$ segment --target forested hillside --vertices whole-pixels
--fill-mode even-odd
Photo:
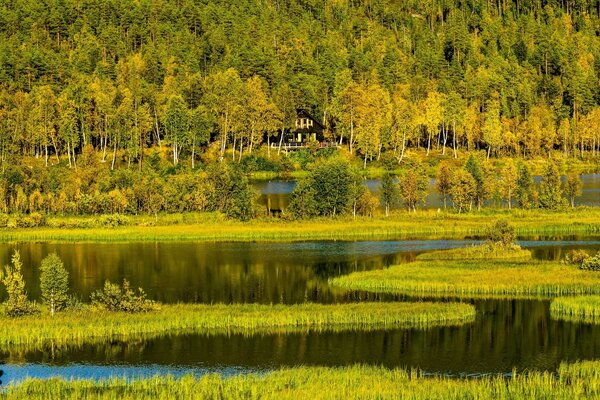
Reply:
[[[94,0],[12,0],[0,5],[0,145],[3,165],[17,157],[35,155],[52,164],[64,160],[73,166],[85,143],[93,145],[113,167],[143,163],[142,148],[169,145],[175,165],[182,159],[196,162],[203,147],[214,141],[222,156],[233,147],[243,153],[262,143],[266,133],[293,126],[296,107],[306,108],[323,120],[329,137],[369,160],[385,152],[394,152],[399,160],[406,146],[428,148],[445,144],[451,149],[485,149],[490,157],[503,154],[529,157],[548,154],[553,149],[578,157],[597,150],[600,144],[600,58],[599,21],[600,3],[596,1],[450,0],[407,1],[241,0],[228,1]]]

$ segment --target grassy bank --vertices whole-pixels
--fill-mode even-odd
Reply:
[[[374,292],[415,295],[473,297],[534,297],[557,296],[568,294],[600,294],[600,272],[581,271],[577,267],[554,262],[501,260],[485,261],[466,261],[420,261],[395,266],[382,270],[353,273],[349,275],[331,279],[330,284],[341,288]]]
[[[189,376],[178,379],[171,377],[158,377],[128,382],[119,379],[97,382],[88,381],[40,380],[29,380],[17,386],[12,387],[3,395],[7,399],[45,399],[49,398],[64,399],[155,399],[159,398],[196,399],[324,399],[467,399],[573,399],[596,398],[600,395],[600,362],[582,362],[569,365],[561,365],[557,374],[546,372],[533,372],[508,379],[498,375],[472,379],[437,377],[427,377],[418,372],[399,369],[392,370],[373,366],[356,366],[336,368],[314,367],[300,367],[281,370],[265,374],[249,374],[227,377],[213,374],[198,378]]]
[[[472,305],[457,303],[400,303],[359,303],[332,305],[309,304],[293,305],[263,305],[249,304],[227,305],[161,305],[159,310],[146,313],[132,314],[85,309],[80,311],[67,311],[53,316],[46,314],[17,318],[0,317],[0,347],[6,349],[16,346],[31,347],[56,346],[108,340],[159,336],[165,334],[199,333],[204,334],[234,334],[274,333],[290,331],[331,330],[364,330],[396,327],[425,328],[438,325],[457,325],[475,320],[475,310]]]
[[[561,297],[553,300],[550,308],[552,317],[558,319],[562,319],[580,322],[584,322],[600,324],[600,296],[577,296],[575,297]]]
[[[510,246],[504,246],[489,244],[483,244],[485,245],[472,246],[461,248],[428,252],[417,256],[417,260],[474,260],[483,259],[487,260],[492,259],[531,259],[531,252],[516,245]]]
[[[318,219],[307,221],[288,221],[274,218],[241,222],[227,220],[216,214],[184,214],[164,215],[157,218],[148,216],[128,216],[128,225],[111,228],[94,226],[95,217],[80,217],[48,218],[48,227],[28,228],[0,228],[0,241],[112,241],[177,240],[277,241],[286,240],[346,240],[369,239],[455,237],[484,234],[487,227],[497,219],[508,219],[520,235],[589,234],[600,233],[600,208],[582,208],[574,212],[553,212],[538,210],[487,210],[479,213],[461,214],[423,210],[415,214],[397,211],[388,218],[353,218],[349,216],[332,219]]]

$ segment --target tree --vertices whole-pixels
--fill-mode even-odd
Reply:
[[[22,265],[19,252],[15,250],[11,260],[13,265],[6,265],[3,272],[0,277],[8,295],[8,299],[5,304],[5,311],[8,316],[15,317],[31,314],[35,312],[35,308],[31,302],[27,299],[27,295],[25,289],[25,284],[21,270],[22,269]]]
[[[517,166],[517,185],[515,195],[515,197],[519,204],[521,208],[530,208],[534,206],[534,184],[532,176],[528,166],[524,162],[519,162]]]
[[[424,202],[427,195],[427,191],[429,180],[423,169],[418,165],[405,170],[399,179],[400,195],[410,213],[410,211],[416,212],[416,207],[419,202]]]
[[[497,150],[502,143],[502,135],[500,117],[500,105],[497,92],[488,103],[486,112],[484,117],[483,132],[483,140],[488,144],[487,157],[489,159],[492,149]]]
[[[473,201],[475,200],[477,192],[477,184],[472,174],[463,169],[459,169],[454,173],[450,190],[450,194],[453,202],[459,213],[466,211],[471,209]]]
[[[167,103],[164,120],[165,131],[171,142],[173,154],[173,164],[177,165],[179,161],[179,157],[182,147],[186,144],[187,134],[189,132],[190,122],[190,114],[184,100],[181,96],[173,95],[168,99]]]
[[[351,205],[352,187],[352,183],[353,179],[348,161],[337,158],[333,158],[320,164],[311,172],[313,189],[315,190],[315,198],[318,214],[324,216],[334,216],[342,214],[348,210]]]
[[[390,209],[395,206],[398,202],[400,196],[398,188],[394,181],[393,174],[389,173],[385,173],[381,181],[380,188],[380,199],[382,206],[384,206],[386,217],[388,217]]]
[[[52,314],[63,309],[67,303],[69,286],[68,279],[69,274],[57,254],[53,253],[42,260],[40,271],[40,287],[43,301],[49,308]]]
[[[470,156],[465,165],[465,170],[471,174],[476,184],[475,190],[475,195],[474,200],[477,206],[478,210],[480,210],[484,201],[490,196],[489,186],[486,181],[486,177],[479,161],[474,155],[470,155]]]
[[[572,208],[576,207],[575,206],[575,198],[581,195],[583,187],[583,183],[579,174],[574,173],[570,173],[567,177],[564,188],[564,192]]]
[[[561,207],[562,203],[562,192],[560,174],[557,166],[553,161],[549,161],[546,166],[546,168],[540,184],[539,193],[539,201],[540,207],[555,210]]]
[[[518,188],[518,171],[516,166],[512,160],[508,160],[501,172],[499,185],[502,196],[506,199],[508,204],[508,208],[511,209],[512,207],[512,200]]]
[[[311,178],[305,178],[298,183],[290,195],[290,201],[288,205],[288,208],[292,215],[296,219],[308,219],[317,216],[318,214],[317,204],[315,198],[316,193],[313,187]]]
[[[451,187],[452,179],[452,172],[449,164],[445,162],[441,163],[436,176],[435,185],[437,191],[439,192],[444,205],[445,210],[447,206],[447,198]]]

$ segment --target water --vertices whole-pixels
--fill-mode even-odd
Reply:
[[[289,197],[296,185],[296,181],[255,181],[253,184],[254,188],[261,193],[260,200],[261,204],[273,210],[282,210],[286,208],[289,202]],[[581,176],[583,187],[582,195],[576,199],[576,205],[595,206],[600,206],[600,174],[586,174]],[[435,209],[443,207],[443,203],[434,187],[435,179],[430,179],[429,186],[424,208]],[[380,180],[373,179],[369,179],[364,182],[369,189],[375,193],[379,193]],[[534,177],[535,180],[538,184],[541,177]],[[493,205],[492,201],[487,205]]]
[[[4,382],[19,382],[27,377],[106,378],[111,376],[132,378],[170,374],[176,376],[191,373],[197,375],[213,372],[227,375],[266,370],[283,366],[308,365],[340,366],[361,363],[394,367],[407,367],[458,375],[534,369],[553,370],[563,361],[600,357],[600,326],[551,320],[548,300],[472,300],[479,313],[474,323],[459,327],[444,327],[425,330],[404,329],[326,333],[301,333],[246,336],[242,335],[189,335],[123,342],[117,341],[58,350],[0,352],[0,360],[6,361]],[[20,248],[31,298],[37,298],[40,290],[32,283],[38,280],[38,269],[39,261],[50,252],[57,251],[70,273],[73,290],[86,299],[88,293],[102,286],[105,279],[116,281],[126,277],[136,286],[143,286],[152,298],[162,301],[293,303],[308,301],[325,302],[396,300],[404,298],[338,291],[327,286],[327,278],[353,271],[380,268],[403,261],[411,261],[420,252],[471,245],[477,240],[429,240],[423,241],[257,243],[205,243],[187,242],[145,243],[40,243],[0,244],[0,262],[7,263],[13,248]],[[531,249],[537,258],[558,260],[570,248],[584,248],[591,252],[600,250],[600,237],[581,238],[574,236],[552,241],[523,238],[520,244]]]

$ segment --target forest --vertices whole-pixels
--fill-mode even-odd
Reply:
[[[240,193],[245,205],[252,196],[244,179],[237,183],[237,172],[306,170],[314,160],[330,157],[332,149],[287,154],[280,147],[279,137],[294,127],[298,107],[308,110],[324,123],[326,140],[337,145],[346,158],[359,160],[363,167],[375,165],[389,169],[411,167],[415,161],[406,158],[410,151],[456,159],[459,168],[474,151],[486,158],[581,159],[593,162],[600,147],[600,3],[588,1],[464,1],[446,0],[414,1],[212,1],[50,0],[40,1],[14,0],[0,5],[0,187],[3,211],[69,213],[182,211],[221,208],[213,178],[224,178],[230,190]],[[214,166],[225,159],[240,167]]]

